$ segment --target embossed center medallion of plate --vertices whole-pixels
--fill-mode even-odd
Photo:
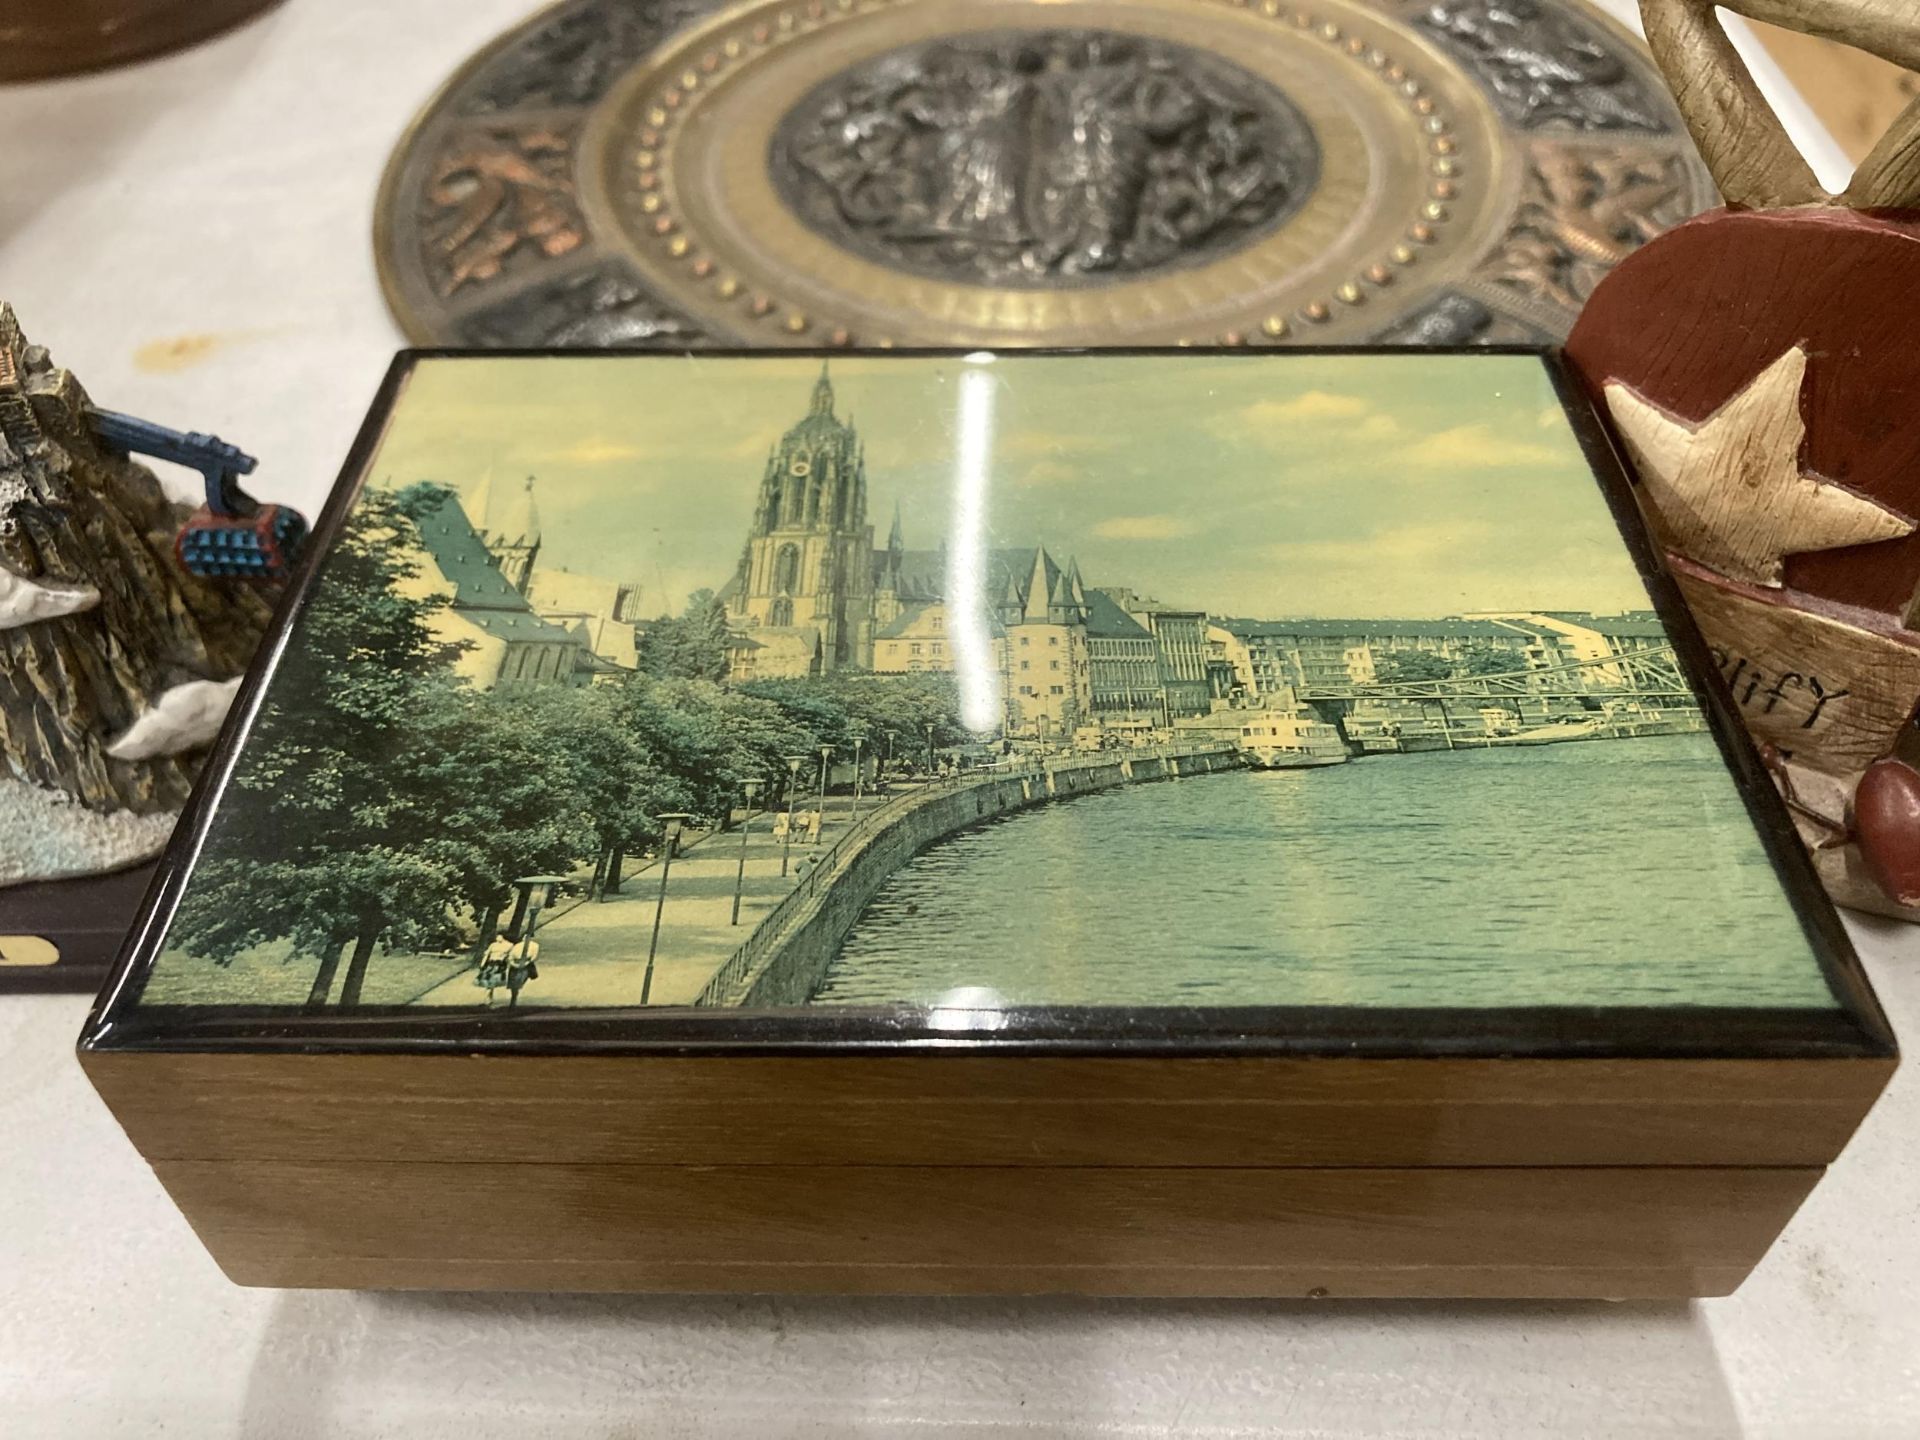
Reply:
[[[593,114],[581,143],[580,201],[592,229],[612,239],[656,288],[715,330],[792,343],[1097,344],[1361,336],[1381,323],[1371,312],[1457,280],[1504,226],[1521,175],[1486,98],[1416,32],[1358,4],[1324,0],[1310,10],[1181,0],[828,0],[735,6],[674,36],[621,79]]]
[[[1180,46],[1102,31],[1048,31],[926,41],[830,78],[775,128],[767,166],[784,201],[814,229],[880,263],[940,278],[1030,288],[1079,283],[1205,260],[1271,230],[1303,204],[1318,180],[1319,150],[1311,128],[1284,94],[1228,61]]]

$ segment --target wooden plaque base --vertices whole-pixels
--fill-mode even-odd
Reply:
[[[110,874],[0,888],[0,992],[33,990],[38,991],[96,992],[112,967],[154,874],[153,862]]]

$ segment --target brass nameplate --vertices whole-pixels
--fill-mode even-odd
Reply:
[[[0,935],[0,967],[49,967],[59,962],[59,950],[53,943],[43,937],[28,935]]]

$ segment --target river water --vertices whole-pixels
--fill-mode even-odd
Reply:
[[[890,878],[847,938],[815,1004],[931,1003],[963,987],[988,987],[1008,1004],[1465,1006],[1710,1004],[1827,1007],[1834,1002],[1708,734],[1375,757],[1312,772],[1238,772],[1126,787],[1034,808],[938,842]]]

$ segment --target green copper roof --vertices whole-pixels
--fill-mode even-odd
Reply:
[[[1087,618],[1086,629],[1089,637],[1104,638],[1152,640],[1151,633],[1134,619],[1106,594],[1098,590],[1086,591]]]
[[[575,636],[535,614],[526,598],[507,581],[468,519],[457,497],[449,493],[440,505],[417,522],[421,539],[443,576],[455,587],[451,608],[491,635],[519,641],[575,642]]]

